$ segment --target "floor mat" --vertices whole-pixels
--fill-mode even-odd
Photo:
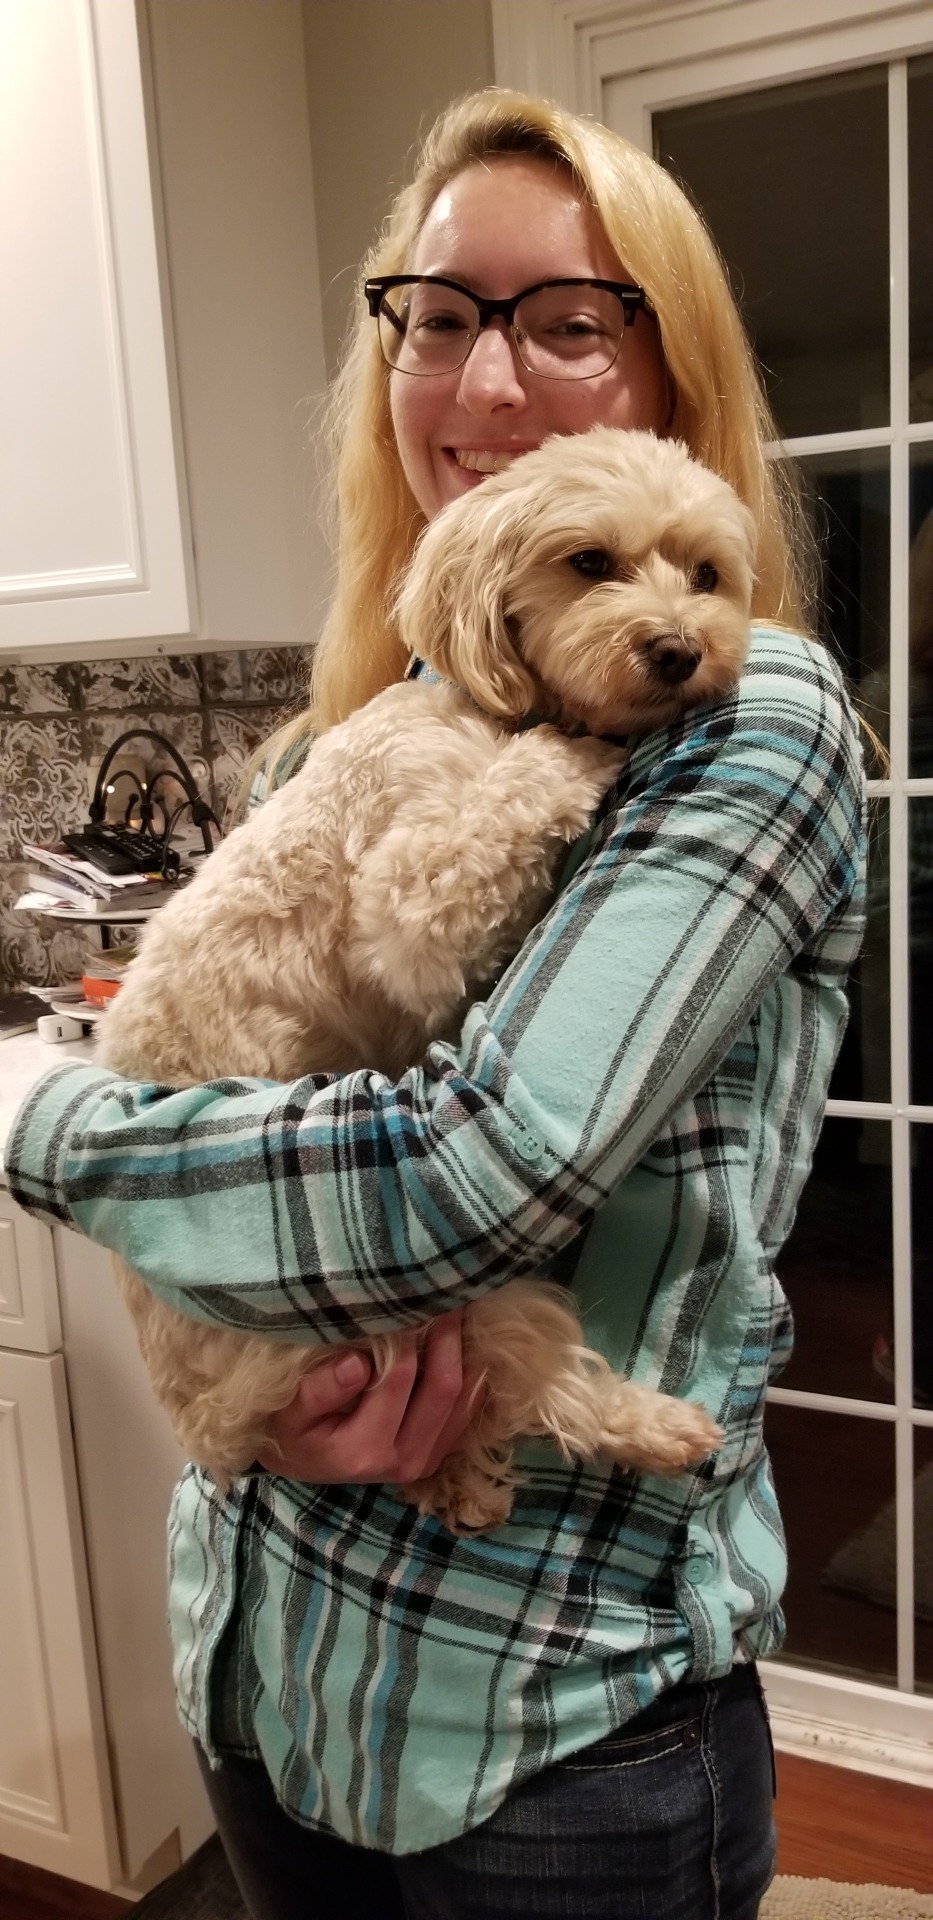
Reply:
[[[836,1883],[822,1879],[811,1880],[790,1876],[779,1876],[774,1882],[760,1909],[760,1920],[922,1920],[933,1919],[933,1897],[899,1889],[867,1884],[861,1886]]]

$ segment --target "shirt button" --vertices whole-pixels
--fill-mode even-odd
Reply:
[[[540,1159],[544,1152],[544,1143],[538,1135],[530,1130],[519,1130],[513,1136],[513,1141],[517,1151],[524,1159],[530,1162],[534,1162]]]
[[[682,1569],[684,1578],[694,1585],[702,1585],[712,1577],[712,1568],[710,1562],[703,1557],[695,1556],[685,1561]]]

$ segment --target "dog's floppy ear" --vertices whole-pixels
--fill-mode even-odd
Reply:
[[[449,506],[427,527],[416,549],[396,602],[399,625],[404,645],[466,691],[486,712],[509,719],[532,712],[539,688],[516,649],[506,607],[506,586],[519,560],[522,530],[520,516],[511,497],[482,499],[486,484]]]

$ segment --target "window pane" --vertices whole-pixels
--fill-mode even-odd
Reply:
[[[933,778],[933,445],[918,445],[911,449],[910,488],[909,625],[910,772],[914,778]]]
[[[820,636],[842,664],[861,713],[886,745],[889,738],[890,492],[889,461],[886,449],[811,456],[798,461],[809,516],[820,552],[823,570]]]
[[[917,422],[933,419],[933,60],[927,55],[908,64],[910,344],[910,419]]]
[[[913,1370],[912,1393],[914,1405],[933,1409],[933,1122],[913,1124],[911,1131],[912,1315],[913,1347]],[[933,1529],[929,1539],[933,1556]]]
[[[654,115],[655,151],[703,211],[725,260],[761,363],[781,434],[790,437],[889,423],[889,285],[887,83],[885,69],[870,68],[661,112]]]
[[[874,798],[869,803],[868,903],[866,928],[862,951],[848,982],[849,1021],[830,1084],[831,1099],[882,1101],[890,1099],[890,996],[889,917],[890,885],[889,862],[889,806],[887,800]]]
[[[932,797],[912,797],[908,803],[909,848],[910,1006],[911,1098],[916,1104],[933,1106],[933,909],[933,801]]]
[[[894,1424],[772,1404],[766,1408],[765,1437],[772,1460],[778,1500],[788,1537],[789,1575],[785,1604],[788,1632],[782,1656],[791,1661],[890,1685],[896,1681],[896,1632],[894,1564],[888,1549],[887,1508],[895,1493]]]
[[[796,1333],[793,1357],[779,1384],[819,1393],[890,1402],[894,1384],[876,1369],[885,1360],[892,1324],[892,1215],[890,1127],[885,1123],[833,1117],[826,1119],[791,1235],[777,1262],[777,1273],[793,1310]]]
[[[916,1650],[916,1685],[919,1692],[933,1693],[933,1431],[916,1427],[914,1436],[915,1446],[914,1519],[915,1554],[914,1575],[915,1587]]]

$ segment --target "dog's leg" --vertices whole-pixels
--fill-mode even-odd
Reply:
[[[503,1450],[520,1434],[550,1438],[567,1461],[593,1459],[600,1455],[640,1472],[673,1475],[703,1459],[721,1443],[722,1432],[704,1408],[629,1381],[613,1371],[603,1357],[587,1346],[569,1297],[549,1285],[532,1281],[515,1283],[480,1301],[467,1318],[470,1334],[486,1356],[489,1378],[487,1442]]]
[[[545,904],[563,849],[584,831],[604,793],[617,778],[625,757],[619,750],[588,736],[570,740],[546,724],[521,735],[492,735],[485,764],[471,765],[469,775],[440,778],[426,811],[423,792],[410,807],[402,799],[392,829],[360,859],[347,949],[353,971],[377,983],[391,1001],[425,1018],[430,1031],[436,1031],[468,992],[493,980],[518,949]]]
[[[470,1366],[481,1368],[485,1390],[473,1425],[462,1444],[435,1475],[403,1490],[422,1512],[433,1514],[454,1533],[481,1531],[506,1522],[520,1477],[513,1466],[514,1446],[521,1436],[550,1439],[567,1462],[606,1458],[640,1472],[670,1476],[703,1459],[721,1443],[722,1432],[703,1408],[633,1383],[612,1372],[604,1358],[584,1345],[582,1331],[569,1296],[549,1283],[518,1280],[488,1295],[471,1307],[464,1318],[465,1350]]]

